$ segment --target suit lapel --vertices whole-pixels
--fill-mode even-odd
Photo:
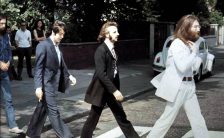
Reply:
[[[104,43],[104,47],[106,52],[109,53],[110,56],[115,60],[117,60],[112,54],[107,45],[105,44],[107,43]],[[116,57],[118,58],[117,54]],[[116,51],[115,50],[115,52],[116,52]]]
[[[54,58],[58,65],[59,65],[59,62],[56,50],[55,51],[55,47],[51,39],[49,38],[48,38],[50,45],[50,49]]]

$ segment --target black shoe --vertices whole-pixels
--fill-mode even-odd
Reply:
[[[16,80],[17,80],[21,81],[22,79],[21,75],[20,77],[19,75]]]
[[[29,78],[34,78],[34,76],[33,75],[29,75]]]

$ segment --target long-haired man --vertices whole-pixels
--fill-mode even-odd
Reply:
[[[197,55],[197,48],[194,42],[199,38],[200,27],[198,18],[193,15],[184,15],[178,22],[174,34],[175,39],[173,41],[168,51],[168,55],[166,65],[166,70],[157,76],[151,81],[153,85],[157,88],[156,95],[166,100],[167,102],[164,113],[160,117],[156,122],[149,134],[146,138],[163,138],[171,126],[175,119],[178,113],[180,108],[183,106],[191,125],[193,133],[195,138],[208,138],[208,132],[206,124],[204,118],[201,113],[200,107],[198,101],[195,91],[195,83],[193,79],[193,74],[192,67],[196,62],[199,57]]]

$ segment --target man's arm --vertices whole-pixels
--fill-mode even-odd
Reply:
[[[36,48],[35,63],[35,70],[34,79],[35,85],[35,89],[38,88],[43,87],[42,84],[43,75],[42,72],[43,74],[43,69],[45,65],[46,56],[46,52],[45,48],[46,49],[44,45],[39,44]]]
[[[73,83],[70,85],[75,85],[76,83],[76,78],[71,74],[70,73],[68,70],[67,65],[65,63],[63,56],[63,54],[61,54],[62,58],[61,57],[62,61],[63,68],[64,76],[65,78],[69,78],[69,80]]]
[[[104,52],[106,52],[102,49],[98,48],[95,53],[94,58],[95,63],[96,73],[97,76],[109,92],[112,93],[116,91],[117,89],[110,79],[109,78],[107,74],[106,73],[107,67],[105,59],[106,60],[105,54],[106,55]]]
[[[17,31],[15,36],[15,40],[16,46],[17,48],[19,46],[19,42],[18,31]]]
[[[7,71],[8,70],[10,65],[10,61],[12,60],[12,54],[10,46],[10,43],[8,35],[6,36],[4,36],[4,40],[5,38],[8,42],[8,45],[5,47],[3,47],[4,54],[8,59],[8,61],[6,62],[0,60],[0,69],[3,71]]]
[[[192,67],[192,66],[195,62],[196,56],[196,50],[190,54],[187,54],[186,52],[185,45],[182,41],[178,40],[177,42],[175,39],[171,45],[169,50],[171,50],[173,56],[174,62],[178,70],[183,73],[187,70]]]
[[[31,39],[32,41],[31,33],[28,29],[28,35],[29,33],[28,38],[28,39],[30,46],[32,46]]]
[[[46,51],[44,46],[42,45],[38,45],[36,48],[36,54],[35,69],[34,81],[35,85],[35,91],[37,98],[38,96],[39,101],[42,100],[43,92],[42,90],[43,86],[42,81],[43,83],[43,69],[45,65],[46,55]]]

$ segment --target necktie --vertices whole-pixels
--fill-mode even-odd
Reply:
[[[59,66],[61,61],[61,56],[60,51],[58,46],[55,46],[55,48],[58,58],[59,62]]]
[[[112,54],[115,59],[117,60],[117,58],[114,48],[112,48],[111,51]]]
[[[114,48],[112,48],[111,51],[112,54],[115,59],[114,67],[115,65],[114,70],[114,79],[117,73],[117,67],[116,63],[117,65],[116,61],[117,63],[117,58]]]

